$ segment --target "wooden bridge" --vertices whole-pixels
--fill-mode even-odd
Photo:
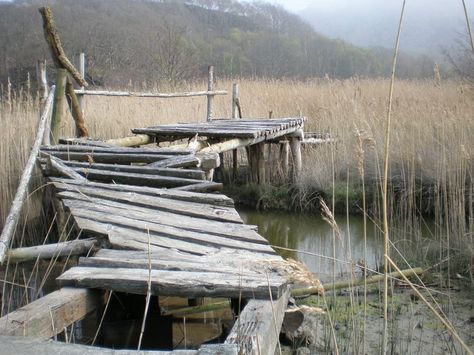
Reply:
[[[43,258],[80,255],[77,265],[67,270],[56,279],[60,289],[0,318],[0,335],[3,343],[21,353],[33,345],[45,351],[63,351],[64,344],[41,341],[53,337],[94,310],[104,309],[104,296],[114,292],[161,296],[177,296],[189,299],[206,297],[231,299],[237,317],[224,342],[220,344],[206,345],[187,354],[221,353],[226,354],[249,353],[272,354],[276,346],[290,291],[289,278],[294,271],[269,245],[265,238],[258,234],[255,227],[244,224],[230,198],[216,192],[222,188],[222,184],[209,180],[211,171],[219,166],[219,153],[239,147],[250,147],[270,141],[298,137],[295,133],[303,128],[304,118],[269,120],[219,120],[201,124],[166,125],[132,130],[137,134],[149,136],[147,141],[160,142],[192,137],[207,138],[164,148],[149,144],[144,147],[121,147],[102,142],[80,139],[60,140],[64,144],[41,146],[37,158],[54,197],[59,230],[74,230],[74,238],[40,246],[5,250],[6,260],[11,263]],[[104,349],[72,345],[70,350],[103,353]],[[37,338],[33,342],[7,336],[25,336]],[[4,246],[12,242],[2,234]]]

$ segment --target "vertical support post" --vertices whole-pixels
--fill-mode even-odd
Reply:
[[[282,172],[283,178],[285,181],[288,177],[289,167],[289,141],[286,140],[282,142],[280,152],[281,156]]]
[[[237,83],[233,83],[232,92],[232,117],[233,119],[240,118],[239,115],[238,105],[239,95],[239,86]]]
[[[12,97],[12,85],[10,79],[10,77],[8,77],[7,82],[7,101],[10,114],[13,110]]]
[[[257,161],[258,149],[257,145],[252,145],[247,147],[247,153],[249,172],[249,181],[252,183],[258,183],[257,165]]]
[[[39,94],[40,104],[41,108],[42,107],[49,93],[49,90],[47,82],[46,64],[46,60],[37,60],[36,69],[36,75]]]
[[[82,79],[85,79],[85,56],[84,52],[81,52],[79,55],[79,72]],[[79,105],[83,115],[84,113],[83,100],[83,96],[82,94],[77,96]],[[83,90],[84,90],[84,86],[81,86],[80,89]]]
[[[208,122],[212,121],[213,113],[213,103],[214,95],[208,93],[207,98],[207,120]],[[212,65],[208,67],[208,91],[210,92],[214,90],[214,68]]]
[[[71,79],[68,77],[66,81],[66,96],[70,109],[72,115],[75,123],[76,129],[76,137],[83,138],[89,136],[88,130],[86,126],[84,116],[80,106],[78,98],[76,95]]]
[[[59,133],[61,121],[61,117],[63,112],[67,74],[67,70],[62,68],[57,70],[56,86],[55,93],[51,123],[51,127],[50,140],[52,145],[58,144],[59,138]]]
[[[303,141],[304,135],[303,130],[299,129],[291,136],[290,137],[290,147],[293,159],[293,179],[296,179],[297,175],[301,172],[302,168],[301,142],[302,139]]]
[[[261,185],[265,184],[266,180],[265,161],[265,144],[260,142],[257,146],[257,171],[258,183]]]

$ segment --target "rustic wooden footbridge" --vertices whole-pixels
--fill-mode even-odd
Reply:
[[[301,117],[272,119],[213,119],[213,97],[226,93],[214,90],[212,67],[210,71],[208,90],[203,92],[168,94],[93,91],[85,89],[84,73],[78,73],[64,54],[48,7],[41,11],[45,24],[45,35],[58,68],[56,84],[48,94],[47,85],[43,87],[44,103],[35,141],[0,238],[0,263],[4,266],[41,260],[75,260],[72,267],[64,269],[56,280],[58,289],[0,317],[0,353],[29,353],[33,350],[39,353],[114,353],[105,348],[51,341],[93,312],[105,315],[112,295],[129,294],[142,295],[145,306],[138,348],[147,334],[150,317],[155,317],[166,331],[156,331],[150,335],[155,338],[169,336],[169,327],[161,323],[164,313],[160,299],[169,295],[189,299],[191,304],[205,298],[225,298],[233,311],[234,320],[220,343],[186,351],[175,350],[180,354],[274,354],[292,286],[292,275],[297,271],[276,254],[265,238],[258,234],[255,226],[245,224],[235,209],[233,200],[220,193],[222,183],[213,181],[213,172],[221,166],[223,152],[233,151],[235,168],[238,148],[245,148],[253,181],[262,183],[265,179],[264,164],[264,143],[282,143],[282,158],[287,164],[290,150],[295,173],[302,167],[300,146],[305,119]],[[133,136],[105,141],[90,140],[80,103],[84,95],[171,97],[206,96],[208,100],[208,121],[201,123],[185,123],[132,129]],[[35,167],[40,167],[48,197],[43,203],[54,205],[54,216],[50,221],[58,231],[56,239],[40,245],[23,247],[15,236],[19,234],[19,222]],[[79,138],[59,139],[61,105],[66,93]],[[102,322],[96,321],[94,328],[99,335]],[[82,88],[72,88],[73,78]],[[233,97],[233,112],[238,101]],[[174,311],[166,310],[171,317]]]

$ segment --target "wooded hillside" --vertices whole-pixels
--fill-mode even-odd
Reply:
[[[153,83],[160,81],[176,82],[204,76],[210,63],[214,65],[218,76],[249,77],[294,78],[302,79],[316,77],[345,78],[355,76],[375,77],[388,75],[391,61],[391,52],[384,49],[363,49],[338,40],[330,40],[320,35],[297,16],[286,12],[283,8],[263,3],[241,3],[231,0],[154,1],[138,0],[49,0],[66,51],[72,59],[81,51],[86,52],[88,80],[95,85],[126,85],[129,81]],[[45,1],[31,0],[19,1],[11,3],[0,3],[0,81],[4,82],[8,76],[16,84],[25,80],[28,72],[33,74],[36,60],[49,57],[43,36],[40,15],[37,10]],[[403,77],[427,77],[433,74],[433,62],[427,57],[402,55],[399,61],[398,76]]]

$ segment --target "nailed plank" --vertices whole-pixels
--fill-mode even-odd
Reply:
[[[65,160],[70,160],[85,161],[89,162],[126,164],[135,163],[150,163],[161,160],[168,159],[169,155],[157,154],[132,153],[128,154],[112,153],[93,152],[91,153],[87,152],[53,151],[48,151],[48,153],[60,159]]]
[[[38,354],[56,354],[79,355],[129,355],[132,353],[136,355],[197,355],[202,354],[197,350],[185,350],[163,351],[143,351],[119,350],[99,347],[48,340],[43,340],[31,337],[7,336],[0,336],[0,343],[1,344],[0,354],[30,355],[35,353]]]
[[[86,239],[82,239],[38,246],[11,249],[8,254],[8,259],[10,263],[18,263],[38,259],[36,258],[45,259],[49,259],[63,256],[80,255],[86,254],[99,245],[98,241],[94,238],[90,238]]]
[[[241,275],[234,275],[206,272],[187,272],[139,269],[115,268],[73,267],[57,278],[58,283],[63,286],[67,285],[79,287],[111,289],[115,291],[139,294],[146,294],[149,278],[151,282],[151,294],[156,295],[162,295],[192,297],[244,297],[267,298],[271,295],[275,299],[279,298],[286,285],[285,278],[275,277],[270,278]]]
[[[117,184],[108,184],[96,182],[89,182],[88,186],[94,187],[107,190],[133,192],[145,195],[166,198],[170,199],[200,203],[211,204],[218,206],[224,206],[233,207],[234,203],[232,199],[222,194],[209,194],[170,190],[164,189]],[[80,182],[51,177],[50,179],[54,184],[56,188],[60,190],[65,189],[72,189],[85,185]]]
[[[113,183],[113,182],[132,185],[144,186],[163,188],[167,188],[185,186],[192,184],[198,184],[202,182],[202,180],[170,176],[156,175],[127,172],[119,172],[107,170],[89,169],[86,170],[81,168],[69,168],[82,177],[86,177],[90,180],[95,180],[103,182]]]
[[[90,212],[88,217],[100,220],[103,214],[110,214],[115,216],[132,218],[141,223],[151,222],[167,226],[177,227],[186,230],[226,237],[228,238],[244,240],[256,243],[268,244],[267,240],[254,231],[252,226],[210,220],[203,218],[190,217],[167,212],[152,210],[146,208],[129,205],[112,201],[106,201],[96,198],[89,198],[86,196],[77,195],[74,199],[64,199],[63,202],[67,208],[75,208],[81,210]]]
[[[151,175],[157,175],[178,177],[185,178],[202,180],[205,178],[205,174],[202,170],[190,169],[166,168],[154,168],[147,165],[127,165],[111,164],[95,163],[68,161],[62,161],[64,165],[73,168],[82,168],[85,174],[91,169],[95,169],[99,170],[121,172],[137,173]]]
[[[63,331],[64,328],[81,319],[101,305],[100,293],[96,291],[92,290],[77,288],[63,288],[39,299],[15,311],[8,314],[0,319],[0,335],[31,336],[41,339],[47,339]]]
[[[239,344],[239,354],[260,354],[273,355],[277,345],[285,311],[288,303],[289,294],[289,289],[282,291],[282,296],[278,299],[273,297],[274,302],[267,300],[250,300],[240,315],[225,342],[225,344]]]
[[[266,244],[255,243],[238,239],[234,239],[203,233],[195,232],[148,221],[137,221],[136,219],[124,216],[119,216],[109,213],[103,213],[89,210],[88,207],[78,207],[82,205],[77,203],[75,208],[73,203],[66,200],[65,204],[70,210],[74,217],[79,217],[91,219],[119,227],[126,228],[130,228],[157,236],[166,237],[175,240],[180,240],[193,243],[220,248],[223,247],[237,249],[243,249],[263,253],[276,254],[270,246]]]
[[[208,204],[199,204],[194,202],[182,201],[176,201],[159,197],[152,197],[144,195],[140,195],[132,192],[124,192],[101,190],[94,188],[90,188],[87,186],[81,186],[75,191],[62,191],[57,194],[62,198],[71,198],[83,200],[85,195],[90,198],[97,198],[103,200],[107,200],[119,202],[160,211],[172,212],[176,214],[208,219],[218,221],[243,224],[241,217],[233,207],[215,206]]]
[[[194,153],[189,149],[180,149],[154,148],[132,148],[118,147],[110,145],[103,142],[104,146],[75,145],[64,145],[42,146],[41,150],[45,152],[53,151],[60,152],[73,152],[96,153],[105,153],[128,154],[147,154],[168,155],[172,156],[181,155],[188,155]]]

